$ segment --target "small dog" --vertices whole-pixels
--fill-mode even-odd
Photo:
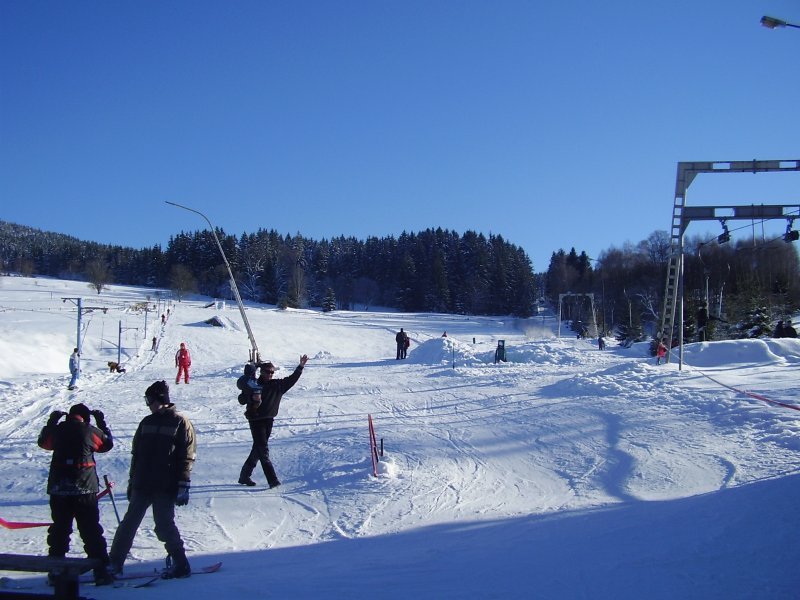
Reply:
[[[116,362],[107,362],[110,372],[126,373],[126,369],[122,367]]]

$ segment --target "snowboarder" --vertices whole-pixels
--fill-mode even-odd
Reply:
[[[660,365],[661,360],[665,358],[667,351],[667,349],[663,342],[664,341],[659,341],[656,353],[657,358],[656,365]]]
[[[50,496],[50,504],[52,523],[47,531],[48,556],[64,558],[69,550],[73,519],[76,523],[88,557],[100,562],[94,569],[95,585],[107,585],[113,582],[108,570],[109,557],[100,519],[97,496],[99,485],[94,456],[94,452],[105,453],[113,448],[113,437],[100,410],[91,411],[83,404],[76,404],[70,408],[68,413],[56,410],[51,413],[46,425],[42,429],[37,442],[41,448],[53,452],[46,491]],[[56,574],[51,572],[48,576],[48,582],[54,582]],[[90,425],[90,415],[95,417],[96,426]],[[58,423],[64,415],[68,416],[64,422]]]
[[[189,369],[191,365],[191,359],[190,354],[184,343],[182,342],[179,349],[176,353],[175,358],[175,364],[178,369],[175,383],[179,384],[182,372],[183,374],[185,383],[189,384]]]
[[[261,387],[259,397],[252,400],[245,415],[248,420],[253,440],[252,448],[241,469],[238,483],[242,485],[251,486],[257,485],[250,477],[259,461],[270,489],[281,485],[270,458],[268,442],[273,427],[274,419],[278,413],[282,397],[299,379],[308,360],[307,355],[302,355],[298,366],[290,376],[278,379],[273,378],[275,367],[271,362],[260,363],[260,375],[257,382]]]
[[[80,365],[80,354],[78,348],[74,348],[73,352],[70,356],[69,361],[69,370],[71,375],[71,379],[68,386],[68,390],[75,390],[77,386],[76,384],[81,372]]]
[[[145,393],[145,401],[151,413],[140,422],[132,441],[131,462],[127,495],[129,506],[113,539],[110,554],[111,572],[120,575],[139,526],[150,506],[152,510],[156,536],[164,545],[168,554],[167,569],[162,576],[166,578],[183,578],[191,576],[191,568],[186,556],[183,541],[174,521],[175,506],[184,506],[189,502],[190,476],[196,453],[195,431],[189,419],[177,413],[175,405],[170,402],[168,384],[164,381],[157,381],[148,387]]]

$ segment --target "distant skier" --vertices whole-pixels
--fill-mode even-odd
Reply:
[[[659,341],[656,353],[657,358],[656,365],[660,365],[662,359],[665,359],[667,353],[667,349],[663,342],[664,341]]]
[[[68,386],[68,390],[75,390],[77,386],[77,381],[80,375],[81,370],[80,365],[80,354],[78,348],[75,348],[69,359],[69,370],[71,375],[71,379]]]
[[[602,334],[601,333],[598,337],[598,347],[601,351],[605,349],[605,342]]]
[[[113,448],[112,434],[106,424],[103,413],[99,410],[91,411],[83,404],[76,404],[70,408],[68,414],[57,410],[52,412],[38,439],[39,447],[53,452],[46,491],[49,495],[52,523],[47,531],[48,556],[64,558],[69,550],[73,519],[77,525],[87,557],[98,560],[99,564],[94,570],[95,585],[107,585],[113,582],[107,570],[109,559],[106,542],[100,520],[97,496],[99,484],[95,463],[94,452],[105,453]],[[48,581],[53,582],[56,574],[52,573],[48,575]],[[96,427],[90,424],[90,415],[95,417]],[[63,416],[67,417],[64,422],[58,423]]]
[[[402,327],[396,335],[396,345],[397,347],[396,360],[398,360],[406,358],[407,350],[410,342],[408,336]]]
[[[189,369],[191,365],[191,359],[190,354],[184,343],[180,343],[180,347],[175,356],[175,364],[178,369],[175,383],[179,384],[182,373],[183,374],[185,383],[189,384]]]

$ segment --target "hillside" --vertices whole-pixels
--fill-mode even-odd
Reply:
[[[98,470],[118,483],[118,505],[123,512],[131,436],[145,412],[143,390],[156,379],[168,380],[174,402],[196,425],[199,446],[189,505],[176,513],[193,567],[223,560],[219,574],[163,582],[147,590],[83,587],[82,594],[96,598],[171,598],[182,592],[198,600],[223,597],[328,598],[795,598],[799,584],[796,499],[800,490],[800,412],[735,392],[745,390],[798,407],[799,340],[749,340],[689,345],[683,372],[674,364],[656,367],[643,345],[598,351],[593,341],[555,336],[552,316],[526,319],[409,314],[376,311],[324,313],[253,305],[246,310],[263,358],[279,366],[277,377],[288,375],[304,352],[311,359],[298,384],[286,396],[269,445],[283,486],[269,491],[257,469],[255,489],[236,485],[237,475],[251,444],[235,386],[250,346],[237,309],[209,307],[209,298],[194,298],[173,305],[164,328],[151,311],[144,336],[145,315],[130,308],[153,291],[115,286],[97,298],[81,283],[46,279],[4,278],[0,281],[0,479],[3,483],[0,517],[15,521],[47,521],[49,516],[45,486],[50,456],[35,444],[49,413],[80,401],[104,411],[117,440],[114,450],[98,457]],[[76,308],[61,298],[80,296],[100,308],[83,316],[84,371],[77,394],[66,391],[66,363],[76,338]],[[0,552],[46,553],[45,529],[0,530]],[[127,565],[159,566],[164,554],[147,518],[140,530]],[[371,477],[366,415],[372,415],[385,450],[379,478]],[[185,341],[193,356],[191,384],[174,386],[174,352]],[[401,362],[394,359],[394,333],[402,326],[412,336],[409,358]],[[112,505],[104,500],[100,511],[109,542],[117,526]],[[120,331],[126,374],[109,374],[105,362],[116,359]],[[9,574],[17,584],[42,592],[41,578]],[[493,363],[498,339],[506,340],[508,363]],[[81,543],[75,534],[72,552],[80,556]],[[216,315],[225,327],[204,324]]]

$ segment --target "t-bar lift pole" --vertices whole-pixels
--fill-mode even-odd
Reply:
[[[246,315],[242,300],[237,286],[229,263],[216,233],[214,227],[208,217],[203,213],[197,210],[169,201],[165,201],[166,203],[186,210],[197,214],[204,218],[208,224],[219,250],[229,274],[231,287],[237,302],[251,345],[251,352],[250,361],[255,362],[260,361],[260,357],[257,345],[253,333]]]

